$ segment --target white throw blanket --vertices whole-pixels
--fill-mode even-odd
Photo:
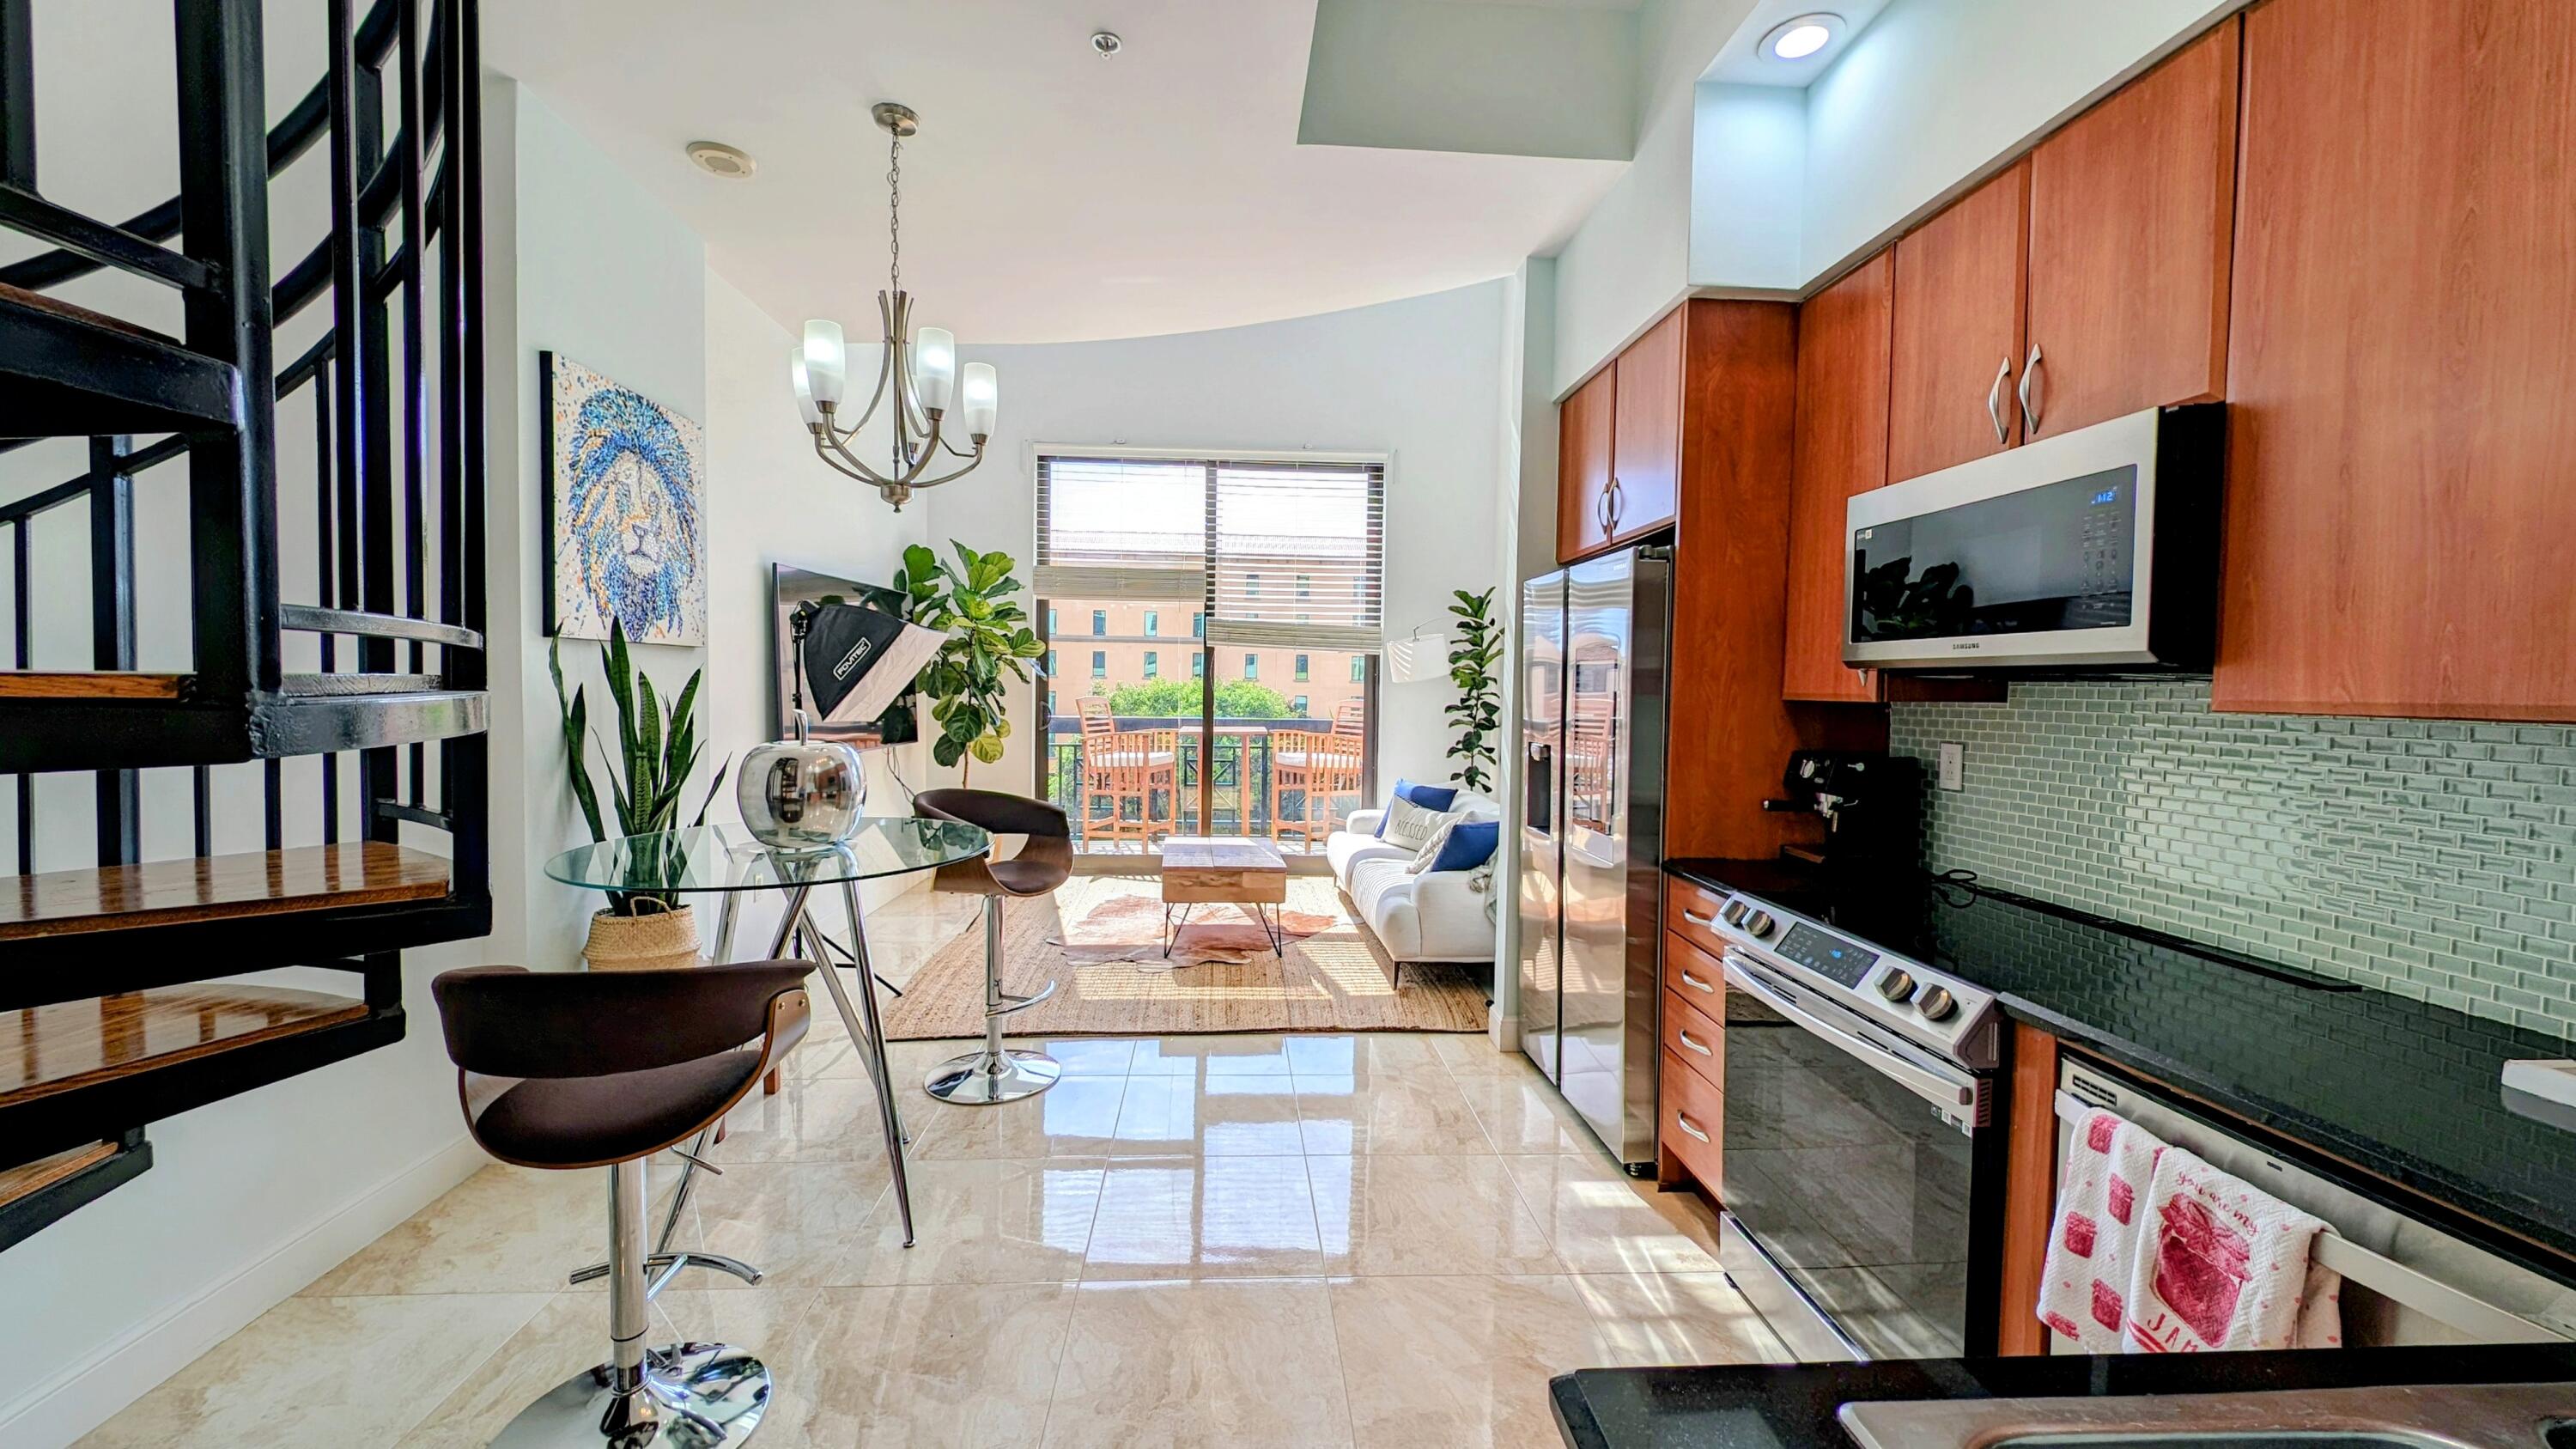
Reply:
[[[2096,1110],[2076,1129],[2060,1172],[2059,1196],[2047,1250],[2038,1316],[2053,1332],[2073,1340],[2084,1354],[2113,1354],[2128,1351],[2125,1329],[2129,1294],[2139,1261],[2144,1209],[2157,1162],[2167,1147],[2150,1133],[2109,1112]]]
[[[2128,1347],[2133,1353],[2340,1347],[2340,1275],[2313,1260],[2313,1244],[2331,1225],[2217,1169],[2182,1148],[2168,1147],[2158,1159],[2140,1216],[2147,1232],[2128,1290]]]

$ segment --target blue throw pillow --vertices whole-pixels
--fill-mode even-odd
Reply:
[[[1452,808],[1458,792],[1457,787],[1420,785],[1399,778],[1390,793],[1392,798],[1403,799],[1433,812],[1446,812]],[[1382,839],[1385,834],[1386,817],[1382,813],[1375,834]]]
[[[1440,852],[1428,868],[1430,872],[1473,870],[1485,864],[1493,855],[1498,846],[1500,821],[1463,821],[1451,825]]]

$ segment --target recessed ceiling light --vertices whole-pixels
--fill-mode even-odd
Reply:
[[[1782,23],[1765,34],[1759,48],[1765,56],[1784,61],[1799,61],[1813,57],[1827,48],[1843,33],[1845,23],[1840,15],[1818,12],[1798,16]]]
[[[708,140],[699,140],[688,143],[685,150],[690,160],[708,174],[727,180],[748,180],[756,173],[758,163],[748,153],[736,147]]]

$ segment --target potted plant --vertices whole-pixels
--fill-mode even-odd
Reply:
[[[1456,645],[1449,654],[1450,675],[1461,696],[1445,709],[1451,725],[1460,734],[1446,754],[1463,762],[1451,777],[1472,791],[1489,795],[1494,787],[1492,769],[1497,762],[1496,744],[1500,730],[1500,699],[1496,669],[1502,655],[1500,629],[1491,612],[1496,590],[1490,588],[1478,594],[1459,589],[1449,611],[1459,619]]]
[[[609,782],[620,836],[643,836],[668,831],[675,825],[685,782],[701,755],[692,711],[703,671],[694,671],[675,700],[663,705],[648,675],[633,669],[621,623],[614,621],[604,658],[607,686],[617,714],[618,750],[613,756],[590,727],[585,685],[566,696],[558,640],[549,645],[549,664],[561,713],[570,787],[595,842],[609,839],[585,754],[585,742],[594,743],[610,765]],[[609,906],[593,915],[583,957],[595,970],[688,966],[698,959],[699,941],[692,909],[667,890],[636,889],[608,891]],[[638,880],[669,879],[682,861],[657,859],[638,861]],[[730,758],[716,770],[693,824],[703,824],[713,797],[727,776]],[[648,849],[677,851],[668,843]]]
[[[936,725],[932,756],[941,766],[999,762],[1010,727],[1003,690],[1005,671],[1025,684],[1033,681],[1030,662],[1046,652],[1021,606],[1007,597],[1023,587],[1011,574],[1016,562],[1006,552],[979,553],[952,539],[957,565],[946,564],[924,545],[908,546],[893,585],[910,599],[910,622],[947,633],[947,641],[916,681]]]

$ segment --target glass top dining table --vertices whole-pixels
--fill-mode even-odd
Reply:
[[[961,823],[901,817],[868,817],[851,839],[832,846],[792,852],[768,848],[739,826],[703,826],[616,838],[563,852],[547,862],[544,873],[555,881],[583,888],[617,892],[696,893],[825,886],[927,870],[989,855],[993,844],[987,831]]]

